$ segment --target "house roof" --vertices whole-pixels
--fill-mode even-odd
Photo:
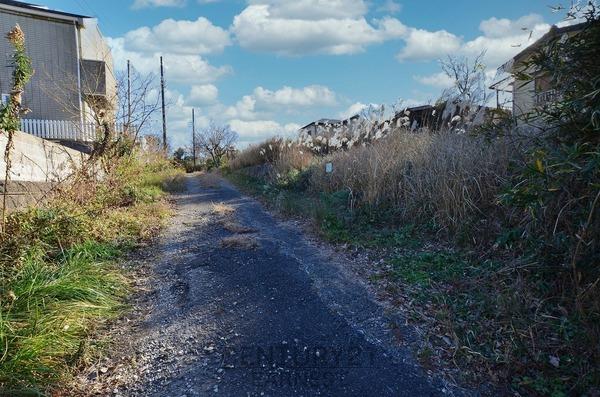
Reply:
[[[336,119],[331,119],[323,118],[316,121],[314,121],[300,128],[303,129],[304,129],[312,125],[319,124],[336,124],[341,123],[341,121]]]
[[[424,105],[413,107],[412,107],[405,109],[411,112],[417,111],[434,109],[435,107],[431,105],[427,104],[429,105]]]
[[[559,26],[553,25],[549,31],[536,41],[524,49],[499,68],[499,70],[508,71],[512,69],[513,65],[536,51],[540,47],[548,43],[551,39],[566,33],[576,32],[582,30],[586,22],[560,27]]]
[[[82,24],[84,18],[92,18],[88,16],[71,13],[50,9],[44,6],[35,4],[11,0],[0,0],[0,10],[6,10],[28,14],[40,17],[52,18],[76,22]]]

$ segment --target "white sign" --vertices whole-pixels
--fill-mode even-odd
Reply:
[[[326,173],[332,173],[333,171],[333,164],[331,163],[326,163],[325,168]]]

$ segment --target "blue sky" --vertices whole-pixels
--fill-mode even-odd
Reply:
[[[168,121],[171,144],[175,147],[188,145],[190,112],[192,107],[197,109],[199,127],[211,121],[228,124],[239,133],[241,146],[275,135],[293,135],[299,126],[322,117],[339,118],[353,113],[366,104],[396,103],[401,98],[407,106],[434,101],[450,82],[440,72],[438,60],[448,54],[472,57],[486,48],[489,79],[493,78],[495,68],[547,31],[563,15],[550,12],[550,0],[455,1],[363,0],[45,0],[44,5],[51,8],[98,17],[102,32],[112,46],[116,69],[123,69],[127,58],[143,73],[157,71],[157,56],[164,55],[170,102]]]

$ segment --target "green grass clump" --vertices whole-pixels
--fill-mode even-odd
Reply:
[[[97,349],[89,340],[97,328],[120,313],[129,288],[125,271],[115,263],[125,251],[140,241],[153,235],[169,211],[162,199],[168,191],[181,188],[183,173],[165,160],[142,161],[134,155],[118,159],[100,181],[82,175],[72,184],[65,187],[46,205],[9,214],[5,231],[0,234],[0,395],[35,395],[47,393],[56,385],[68,379],[72,369],[87,362]]]

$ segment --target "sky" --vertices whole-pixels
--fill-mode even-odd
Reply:
[[[238,134],[240,148],[275,135],[293,136],[301,126],[319,118],[345,118],[357,113],[368,104],[393,104],[401,101],[404,107],[435,102],[442,90],[452,83],[441,71],[439,60],[449,55],[472,57],[487,49],[485,62],[489,79],[493,80],[495,69],[542,35],[564,16],[551,10],[558,0],[506,0],[498,1],[452,0],[130,0],[46,0],[42,3],[50,8],[96,17],[102,32],[112,49],[115,69],[124,70],[128,58],[139,73],[158,73],[158,56],[164,57],[169,107],[167,117],[169,141],[173,148],[190,145],[191,108],[196,108],[197,129],[205,127],[211,122],[230,125]],[[152,126],[160,132],[160,122]]]

